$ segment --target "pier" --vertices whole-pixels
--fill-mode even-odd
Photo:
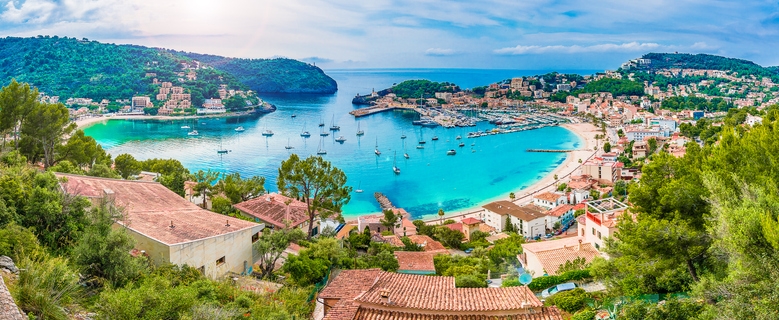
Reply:
[[[370,115],[396,109],[395,107],[383,105],[377,105],[369,107],[363,108],[362,108],[348,112],[352,115],[356,117],[361,117]]]
[[[391,210],[395,209],[394,205],[391,202],[383,193],[379,192],[374,192],[374,196],[380,205],[382,211],[387,210]]]

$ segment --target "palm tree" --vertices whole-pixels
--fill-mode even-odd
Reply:
[[[515,198],[515,193],[513,192],[512,191],[509,195],[510,199],[513,201]]]
[[[441,223],[443,226],[443,218],[445,214],[444,210],[441,208],[439,208],[438,213],[439,218],[440,217]]]

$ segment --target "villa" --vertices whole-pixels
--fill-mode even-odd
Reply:
[[[556,240],[542,241],[522,244],[523,252],[520,256],[520,260],[525,270],[535,277],[539,277],[549,275],[559,275],[558,269],[567,262],[582,258],[586,264],[591,263],[594,258],[601,255],[590,242],[584,242],[584,237],[570,237]]]
[[[156,264],[172,263],[178,265],[188,265],[197,268],[207,277],[218,278],[230,273],[250,274],[252,265],[256,260],[252,244],[259,239],[259,234],[265,225],[242,220],[205,210],[190,202],[158,183],[154,182],[121,180],[57,173],[57,177],[63,181],[59,184],[65,193],[86,197],[95,203],[101,201],[111,201],[124,210],[124,216],[116,221],[115,226],[125,228],[134,239],[136,244],[134,252],[148,257]]]
[[[234,208],[238,210],[245,216],[257,222],[266,224],[269,228],[274,229],[299,228],[308,233],[309,219],[306,203],[298,200],[274,193],[270,193],[265,195],[233,205]],[[314,219],[313,235],[318,234],[319,229],[318,219]]]
[[[546,216],[539,208],[533,205],[527,206],[520,206],[509,201],[504,200],[490,203],[483,206],[485,210],[483,214],[485,223],[493,228],[498,232],[503,232],[507,226],[507,221],[513,225],[520,235],[531,238],[545,234],[547,229]]]

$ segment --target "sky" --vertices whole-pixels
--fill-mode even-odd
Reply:
[[[0,0],[0,36],[66,36],[119,44],[132,44],[243,58],[286,57],[315,63],[324,69],[357,68],[474,68],[540,70],[614,70],[623,62],[649,52],[708,53],[751,60],[762,65],[779,65],[779,55],[774,54],[779,48],[779,3],[774,1],[662,0],[610,0],[598,1],[518,0],[444,1],[422,0],[156,0]]]

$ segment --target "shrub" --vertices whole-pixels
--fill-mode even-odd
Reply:
[[[593,310],[589,309],[585,309],[574,314],[571,320],[593,320],[597,314],[597,312]]]
[[[554,305],[563,310],[570,313],[573,313],[584,308],[588,299],[590,298],[587,292],[580,288],[575,289],[570,291],[566,291],[555,294],[546,299],[545,303],[549,305]]]
[[[71,269],[66,259],[60,258],[54,258],[44,255],[35,261],[24,257],[18,264],[21,271],[18,280],[10,289],[19,307],[26,313],[34,316],[39,319],[58,319],[67,320],[68,316],[64,308],[70,305],[79,296],[81,289],[78,283],[79,279],[78,273]]]
[[[575,281],[592,278],[592,276],[589,270],[585,269],[586,270],[575,270],[566,272],[558,276],[547,276],[535,278],[533,280],[528,286],[532,291],[540,291],[555,285],[571,281]]]
[[[459,276],[455,278],[455,284],[457,288],[483,288],[487,287],[486,280],[476,275],[462,275],[464,276]]]

